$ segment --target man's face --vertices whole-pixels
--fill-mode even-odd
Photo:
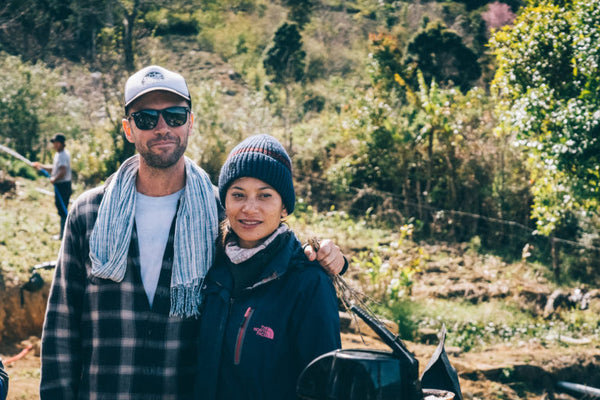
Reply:
[[[182,157],[186,149],[189,135],[191,134],[193,118],[191,112],[187,114],[187,120],[183,125],[174,127],[168,125],[165,121],[163,115],[159,113],[158,121],[152,129],[144,130],[140,129],[131,115],[137,111],[148,110],[163,110],[170,107],[188,107],[186,100],[172,93],[163,91],[153,91],[139,98],[130,106],[129,115],[123,122],[123,126],[127,139],[134,144],[141,157],[148,166],[161,169],[168,168],[176,164]]]
[[[53,141],[55,142],[52,142],[53,147],[56,152],[59,152],[63,150],[64,146],[64,144],[58,141]]]

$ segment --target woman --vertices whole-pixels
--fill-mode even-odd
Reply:
[[[307,261],[299,241],[282,221],[294,210],[295,196],[291,171],[291,160],[279,142],[269,135],[258,135],[246,139],[233,149],[221,170],[219,181],[219,193],[227,218],[224,223],[216,261],[207,275],[203,289],[204,295],[199,342],[199,365],[196,386],[196,399],[295,399],[296,381],[304,367],[317,356],[341,347],[336,295],[330,278],[317,264]]]

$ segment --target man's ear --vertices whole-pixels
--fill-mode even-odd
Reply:
[[[282,210],[281,217],[282,219],[288,216],[288,213],[286,208],[284,206]]]
[[[132,133],[130,122],[127,118],[123,118],[122,123],[123,129],[125,133],[125,135],[127,139],[130,143],[134,143],[134,139]]]

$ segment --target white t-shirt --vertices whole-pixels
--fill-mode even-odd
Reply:
[[[135,219],[139,247],[141,276],[144,288],[146,292],[150,305],[152,306],[162,267],[162,262],[168,239],[171,225],[177,210],[177,206],[179,199],[183,193],[183,189],[173,194],[160,197],[152,197],[136,192]]]
[[[66,167],[66,172],[65,176],[61,179],[56,181],[56,183],[62,182],[66,182],[71,181],[71,170],[70,155],[67,151],[63,149],[62,151],[55,153],[53,160],[51,178],[55,177],[58,173],[61,166]]]

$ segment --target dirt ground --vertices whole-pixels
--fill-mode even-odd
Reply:
[[[553,393],[554,383],[558,379],[569,381],[581,381],[582,376],[593,378],[597,383],[600,378],[600,350],[594,349],[566,348],[559,351],[530,345],[519,347],[499,346],[482,352],[461,354],[454,349],[448,349],[450,361],[459,373],[461,387],[464,399],[527,399],[532,400],[553,399],[574,399],[568,395],[563,393]],[[33,342],[34,346],[24,357],[8,365],[7,370],[10,376],[10,391],[9,400],[29,400],[38,399],[38,387],[40,375],[40,359],[35,337],[19,343],[0,345],[0,356],[4,359],[19,353],[24,347]],[[378,340],[366,335],[361,336],[354,333],[343,333],[343,348],[367,348],[388,350],[387,346]],[[408,347],[415,355],[419,361],[420,369],[424,368],[435,349],[435,345],[426,345],[407,343]]]

